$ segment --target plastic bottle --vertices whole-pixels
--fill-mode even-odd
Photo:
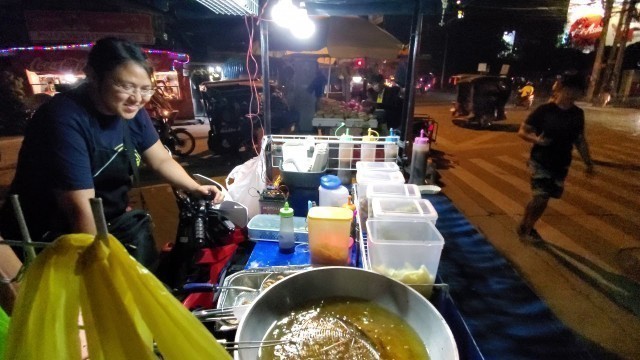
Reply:
[[[327,206],[340,207],[348,202],[349,193],[346,187],[342,186],[340,178],[334,175],[323,175],[320,180],[320,185],[318,189],[319,193],[319,206]]]
[[[350,194],[348,197],[348,203],[347,203],[341,206],[352,211],[354,215],[351,225],[351,236],[355,238],[355,230],[357,221],[356,220],[357,213],[356,206],[353,202],[352,200],[352,196]]]
[[[396,132],[392,127],[389,131],[390,135],[385,138],[384,153],[384,161],[390,162],[394,162],[397,160],[398,152],[398,146],[399,136],[394,132]]]
[[[353,158],[353,137],[349,133],[348,129],[346,129],[344,134],[341,135],[339,139],[339,149],[338,153],[339,163],[339,168],[337,174],[340,179],[342,184],[351,184],[352,178],[352,173],[351,166]]]
[[[412,150],[412,158],[411,162],[409,184],[424,185],[425,176],[427,159],[430,147],[429,138],[424,136],[425,134],[424,129],[421,129],[420,136],[415,138]]]
[[[376,142],[379,136],[377,132],[369,128],[366,136],[363,136],[361,148],[361,161],[369,161],[373,162],[376,158]]]
[[[294,221],[293,216],[294,212],[292,208],[290,208],[288,202],[285,202],[284,207],[280,209],[279,213],[280,217],[280,225],[278,238],[279,246],[279,251],[283,253],[293,253],[295,248],[295,244]]]

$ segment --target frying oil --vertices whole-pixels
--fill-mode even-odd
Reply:
[[[295,310],[275,323],[268,332],[263,340],[282,340],[284,343],[274,346],[266,346],[261,349],[259,360],[285,359],[290,360],[301,359],[357,359],[361,360],[376,359],[412,360],[429,359],[427,349],[417,333],[399,316],[372,302],[350,298],[333,298],[310,303]]]

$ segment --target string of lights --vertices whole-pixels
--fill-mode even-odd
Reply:
[[[58,46],[37,46],[17,47],[13,47],[4,49],[0,49],[0,56],[8,56],[18,52],[29,51],[54,51],[77,50],[89,50],[95,43],[85,43],[83,44],[57,45]],[[175,59],[173,60],[175,61],[187,64],[190,60],[188,54],[164,50],[143,48],[143,52],[150,54],[166,54]]]

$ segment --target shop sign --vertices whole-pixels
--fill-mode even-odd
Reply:
[[[124,38],[139,44],[152,45],[155,41],[151,15],[145,14],[133,14],[78,11],[25,11],[25,18],[30,40],[34,43],[70,43],[93,42],[103,37],[112,36]]]
[[[77,51],[68,50],[64,51],[40,51],[26,52],[16,55],[17,63],[23,64],[27,70],[41,74],[57,74],[61,73],[82,74],[87,61],[87,56],[88,52],[79,50]]]
[[[604,9],[601,1],[585,0],[571,0],[568,7],[567,22],[565,25],[565,34],[569,45],[585,52],[593,51],[603,29],[603,23]],[[616,31],[623,5],[623,0],[615,0],[607,32],[606,45],[612,45],[616,34]],[[632,20],[628,37],[628,44],[640,41],[640,32],[634,30],[640,28],[640,24],[636,20]]]

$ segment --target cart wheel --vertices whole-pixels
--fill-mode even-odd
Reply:
[[[177,129],[173,130],[175,139],[175,154],[179,156],[188,156],[194,151],[195,147],[195,139],[193,135],[184,129]]]

